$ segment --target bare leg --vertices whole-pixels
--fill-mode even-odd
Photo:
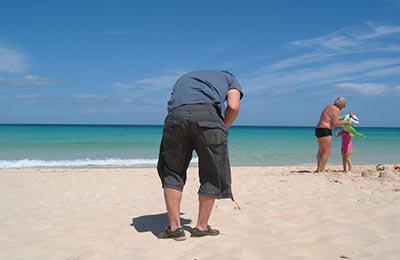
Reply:
[[[346,172],[347,172],[347,163],[346,154],[342,154],[342,159],[343,171]]]
[[[318,148],[318,151],[316,157],[317,163],[317,167],[316,172],[318,172],[318,170],[320,167],[321,159],[321,155],[322,153],[320,148]],[[318,144],[319,146],[319,141]]]
[[[208,228],[208,223],[213,207],[215,199],[215,198],[208,197],[200,195],[199,196],[198,198],[199,202],[199,208],[197,224],[196,223],[196,228],[202,231],[206,231]]]
[[[175,230],[180,227],[181,227],[180,218],[180,207],[182,196],[182,192],[178,190],[170,188],[164,188],[164,194],[166,206],[167,209],[170,226],[170,230],[174,231]]]
[[[348,167],[348,171],[351,171],[352,170],[352,166],[351,153],[349,153],[345,155],[346,157],[346,163]]]
[[[322,137],[318,139],[319,151],[317,157],[317,159],[319,159],[318,163],[318,167],[317,171],[321,173],[323,173],[325,172],[325,168],[329,157],[331,153],[332,139],[332,137],[330,136],[325,136],[327,137]]]

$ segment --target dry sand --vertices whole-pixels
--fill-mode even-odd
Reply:
[[[167,224],[162,189],[155,169],[0,169],[0,259],[8,260],[21,259],[58,259],[62,260],[93,259],[186,259],[190,260],[229,259],[323,259],[367,259],[400,260],[400,173],[390,169],[380,176],[373,165],[355,166],[352,173],[341,174],[339,165],[330,167],[331,171],[327,174],[314,174],[314,165],[279,167],[236,167],[232,169],[234,195],[242,210],[229,200],[217,200],[210,222],[212,226],[221,230],[222,235],[215,237],[191,238],[189,232],[187,241],[159,240],[155,237]],[[182,221],[187,231],[194,226],[197,216],[197,168],[190,168],[188,182],[183,194],[182,209]]]

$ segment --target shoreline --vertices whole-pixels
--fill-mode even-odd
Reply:
[[[78,170],[82,169],[91,170],[102,170],[125,169],[139,170],[142,169],[152,169],[156,170],[157,166],[156,164],[154,165],[126,166],[114,166],[116,165],[108,166],[57,166],[33,166],[11,167],[0,167],[0,171],[13,170],[49,170],[58,170],[62,169],[69,170]],[[278,168],[283,170],[287,168],[315,168],[317,163],[306,163],[298,164],[287,164],[265,165],[231,165],[231,169],[240,168]],[[394,165],[399,164],[398,162],[391,162],[387,163],[361,163],[353,164],[353,167],[355,167],[356,171],[361,170],[365,168],[374,168],[378,165],[384,165],[386,170],[387,169],[391,170],[394,169]],[[341,167],[342,167],[341,163],[328,163],[327,167],[327,171],[334,172],[339,172]],[[191,163],[188,168],[198,168],[197,163]]]
[[[188,168],[188,179],[184,190],[181,210],[183,223],[188,237],[184,242],[157,239],[156,235],[166,227],[167,219],[161,185],[155,168],[36,168],[0,169],[0,253],[0,259],[200,259],[267,259],[310,259],[397,259],[400,252],[400,172],[387,168],[385,176],[376,171],[374,164],[355,165],[352,173],[341,173],[341,165],[328,165],[329,174],[312,173],[316,165],[232,167],[233,193],[242,210],[229,200],[216,200],[209,224],[221,230],[221,235],[216,237],[190,238],[189,230],[194,226],[197,219],[197,167]]]

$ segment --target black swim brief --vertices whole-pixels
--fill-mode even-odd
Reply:
[[[318,138],[329,136],[332,136],[332,130],[328,128],[316,128],[315,131],[315,136]]]

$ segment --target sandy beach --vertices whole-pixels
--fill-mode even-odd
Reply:
[[[161,186],[155,169],[1,169],[0,174],[0,259],[61,259],[186,259],[190,260],[233,259],[400,259],[400,172],[393,169],[392,165],[388,165],[383,173],[376,172],[375,165],[354,166],[353,173],[342,174],[340,165],[330,165],[328,174],[313,174],[314,165],[280,167],[236,167],[232,169],[234,195],[241,209],[230,200],[218,200],[215,205],[210,224],[221,231],[221,235],[216,237],[190,238],[189,230],[194,226],[197,216],[197,168],[190,168],[188,180],[183,196],[182,207],[182,219],[187,235],[187,241],[159,240],[155,236],[168,225]]]

